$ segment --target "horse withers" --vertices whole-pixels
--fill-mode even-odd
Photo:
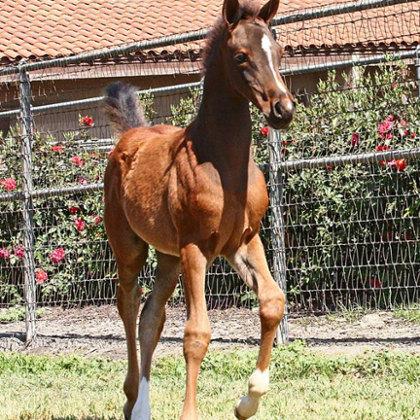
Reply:
[[[187,371],[186,395],[181,420],[197,420],[196,392],[199,369],[208,347],[211,334],[205,299],[204,287],[206,270],[217,256],[224,256],[258,297],[261,322],[261,344],[255,371],[250,377],[248,394],[238,402],[235,412],[237,419],[247,419],[256,413],[261,396],[267,392],[269,381],[269,365],[274,336],[284,311],[285,297],[270,274],[259,234],[260,222],[268,206],[268,197],[264,177],[254,162],[251,151],[251,122],[249,108],[249,100],[263,112],[269,125],[275,129],[286,128],[294,118],[295,104],[278,71],[282,50],[272,37],[268,24],[277,12],[279,0],[271,0],[262,8],[250,2],[239,4],[237,0],[224,0],[222,15],[208,39],[204,54],[205,74],[202,102],[196,119],[185,129],[165,125],[149,126],[139,105],[134,87],[120,83],[108,86],[105,102],[107,113],[119,136],[119,140],[109,160],[105,176],[105,222],[108,238],[117,262],[119,281],[117,306],[125,327],[128,352],[128,371],[124,386],[127,401],[124,407],[125,418],[133,420],[150,420],[149,387],[152,356],[165,322],[165,305],[175,288],[181,272],[187,309],[187,319],[184,338],[184,353]],[[139,324],[141,359],[140,369],[136,347],[136,326],[140,303],[140,288],[136,279],[147,258],[149,244],[156,249],[158,264],[154,288],[142,311]]]

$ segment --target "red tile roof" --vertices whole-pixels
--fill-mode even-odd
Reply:
[[[44,0],[2,0],[0,4],[0,60],[5,63],[25,58],[45,58],[70,55],[97,49],[164,36],[182,33],[211,26],[220,12],[222,0]],[[351,45],[388,45],[393,43],[407,45],[416,44],[419,38],[420,18],[420,1],[359,13],[355,13],[286,25],[279,27],[279,42],[287,47],[294,48],[327,47]],[[342,3],[332,0],[282,0],[279,15],[288,14],[298,10]]]

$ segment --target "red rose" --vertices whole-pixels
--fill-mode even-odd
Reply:
[[[370,280],[370,284],[372,288],[379,288],[383,286],[382,282],[381,282],[378,280],[373,278],[373,279]]]
[[[5,260],[10,258],[10,251],[6,248],[1,248],[0,251],[0,257],[4,259],[5,259]]]
[[[390,150],[391,150],[391,147],[387,145],[380,145],[376,147],[376,151],[379,152]]]
[[[101,218],[99,216],[92,214],[91,217],[93,223],[98,224],[101,222]]]
[[[354,146],[358,145],[360,140],[359,134],[358,133],[354,133],[353,135],[352,133],[351,141],[351,145]]]
[[[61,152],[65,149],[61,146],[52,146],[51,150],[55,152]]]
[[[12,178],[8,178],[4,180],[2,180],[0,181],[0,185],[3,185],[6,190],[9,191],[16,189],[17,185],[16,181]]]
[[[75,214],[79,212],[79,208],[75,206],[72,206],[68,208],[69,213],[71,214]]]
[[[405,159],[399,159],[395,161],[395,167],[398,169],[396,170],[403,171],[407,166],[407,164]]]
[[[269,131],[269,127],[267,126],[265,127],[261,127],[260,132],[262,133],[260,134],[267,135],[268,135]]]
[[[24,247],[22,246],[16,246],[14,249],[14,255],[18,258],[22,259],[24,256]]]
[[[49,255],[50,259],[53,264],[57,264],[61,262],[65,257],[65,251],[61,248],[59,248],[55,250]]]
[[[85,222],[81,219],[83,218],[76,218],[74,221],[74,223],[78,232],[82,232],[85,228]]]
[[[35,278],[38,283],[42,283],[46,281],[48,279],[48,275],[44,270],[40,269],[36,272]]]
[[[334,170],[334,167],[332,165],[328,165],[327,168],[328,171],[330,172]]]
[[[73,164],[77,166],[84,166],[85,162],[85,161],[80,158],[79,156],[73,156],[72,159]]]
[[[94,124],[94,122],[92,118],[90,117],[86,116],[81,119],[81,124],[88,127],[92,127]]]

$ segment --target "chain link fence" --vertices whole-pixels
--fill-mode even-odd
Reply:
[[[255,160],[265,172],[270,194],[270,207],[262,224],[261,234],[265,243],[270,266],[277,281],[288,291],[289,311],[339,311],[346,308],[392,309],[398,306],[411,307],[418,305],[420,274],[420,162],[419,62],[417,44],[402,41],[417,36],[420,2],[401,1],[375,1],[326,7],[291,14],[274,21],[273,32],[279,42],[295,47],[286,48],[282,72],[299,103],[296,120],[288,132],[267,132],[264,121],[255,109],[251,109],[254,126]],[[116,266],[106,238],[102,220],[102,182],[108,156],[113,146],[112,134],[101,111],[102,89],[111,81],[122,78],[139,86],[140,97],[149,119],[155,124],[187,125],[193,118],[200,100],[201,49],[207,28],[199,31],[76,56],[0,69],[0,146],[0,307],[5,320],[11,311],[25,311],[27,341],[35,335],[37,312],[44,305],[65,306],[114,303],[116,293]],[[207,273],[206,292],[209,307],[252,306],[257,302],[225,261],[217,260]],[[302,51],[302,40],[315,35],[327,40],[346,38],[359,48],[311,47]],[[152,289],[156,262],[152,251],[139,279],[146,298]],[[178,286],[171,300],[172,305],[183,303],[182,287]],[[403,22],[397,33],[388,30],[396,22]],[[282,328],[283,338],[287,337],[287,316]],[[372,29],[373,22],[383,28],[382,32]]]

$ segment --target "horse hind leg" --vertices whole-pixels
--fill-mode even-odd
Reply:
[[[148,252],[148,245],[133,232],[126,219],[124,218],[122,209],[116,205],[105,207],[104,218],[108,239],[114,254],[117,264],[119,283],[117,295],[117,308],[124,325],[127,345],[128,365],[128,369],[124,385],[124,391],[128,400],[124,406],[124,415],[126,419],[130,419],[132,410],[137,398],[139,383],[139,367],[136,342],[137,326],[137,322],[140,306],[141,290],[138,284],[138,276],[147,258]]]
[[[139,328],[139,334],[141,353],[141,376],[137,399],[132,412],[131,420],[150,420],[149,386],[152,357],[162,331],[166,317],[165,310],[166,303],[172,294],[176,286],[178,279],[180,270],[179,265],[179,258],[157,252],[157,257],[158,261],[156,278],[152,293],[148,299],[141,313]]]

